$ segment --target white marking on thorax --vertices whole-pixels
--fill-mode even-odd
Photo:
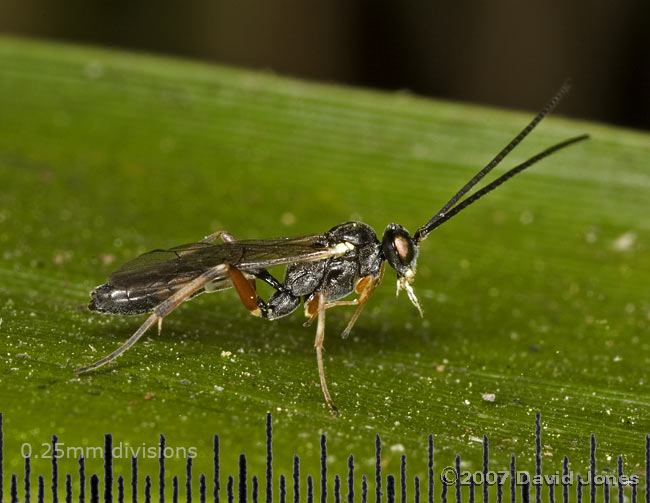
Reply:
[[[352,243],[348,242],[341,242],[343,243],[338,243],[334,248],[334,253],[338,256],[343,255],[349,251],[353,250],[355,247]]]

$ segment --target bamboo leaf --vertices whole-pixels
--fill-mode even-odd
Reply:
[[[53,432],[70,446],[101,445],[101,433],[112,431],[117,441],[153,446],[163,431],[170,445],[198,448],[196,471],[210,471],[212,433],[221,434],[225,468],[234,472],[239,452],[250,454],[251,470],[261,474],[264,461],[263,426],[267,410],[275,415],[276,473],[289,473],[293,452],[302,454],[306,473],[316,473],[319,431],[329,433],[329,449],[342,473],[347,455],[354,451],[360,471],[371,471],[375,431],[383,436],[388,471],[397,472],[402,445],[410,456],[409,475],[425,472],[426,434],[436,435],[436,469],[449,465],[458,451],[478,465],[482,434],[489,434],[495,466],[505,467],[510,453],[518,454],[522,467],[532,467],[534,413],[543,413],[545,463],[558,470],[564,453],[584,472],[590,431],[599,437],[600,467],[614,467],[610,457],[624,452],[630,471],[643,465],[642,437],[650,429],[649,346],[650,135],[551,116],[496,171],[501,172],[555,142],[586,132],[593,138],[543,161],[435,231],[421,247],[416,288],[426,315],[422,321],[405,297],[394,298],[394,274],[389,271],[348,340],[339,337],[351,313],[344,308],[327,314],[326,363],[332,394],[343,414],[331,417],[318,387],[312,328],[303,328],[302,312],[272,323],[249,316],[233,292],[204,295],[181,307],[166,320],[160,338],[153,333],[109,368],[77,379],[72,370],[112,351],[140,325],[141,318],[104,316],[84,310],[89,292],[122,263],[146,251],[191,242],[222,228],[241,238],[260,238],[320,232],[346,220],[363,220],[381,233],[386,223],[399,222],[414,231],[527,123],[531,115],[424,99],[404,93],[383,93],[303,82],[267,74],[127,53],[4,38],[0,40],[0,297],[1,410],[5,413],[7,470],[21,471],[20,445],[29,441],[37,453]],[[47,472],[49,459],[35,460],[34,471]],[[182,473],[183,459],[172,459],[169,469]],[[155,471],[155,459],[143,459],[144,470]],[[540,105],[555,90],[539,89]],[[74,459],[64,459],[63,469],[74,471]]]

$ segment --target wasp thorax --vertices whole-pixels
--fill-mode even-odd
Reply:
[[[387,226],[382,239],[382,250],[385,257],[391,267],[396,270],[399,277],[406,276],[413,276],[415,272],[415,268],[418,251],[417,246],[406,229],[400,225],[394,223]]]

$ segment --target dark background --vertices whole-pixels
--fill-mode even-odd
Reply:
[[[650,1],[569,2],[487,1],[462,2],[386,1],[266,1],[262,0],[177,2],[160,3],[71,0],[57,2],[0,0],[0,32],[103,45],[167,54],[272,71],[293,76],[391,90],[400,89],[435,97],[535,110],[551,95],[568,75],[574,79],[574,91],[561,107],[563,114],[650,130]]]

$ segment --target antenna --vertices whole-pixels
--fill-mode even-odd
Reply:
[[[418,237],[424,227],[418,230],[414,238],[417,242],[421,240],[430,232],[450,219],[464,209],[498,187],[506,181],[539,161],[555,152],[575,143],[589,138],[589,134],[585,134],[569,139],[552,146],[517,166],[508,171],[482,189],[478,191],[454,207],[449,211],[435,220],[433,218],[426,226],[426,233],[419,238]]]
[[[570,83],[568,79],[546,105],[522,131],[505,147],[482,169],[471,179],[423,226],[416,231],[413,238],[416,243],[425,239],[430,232],[457,213],[497,187],[510,178],[547,156],[569,145],[588,138],[588,134],[570,139],[555,145],[538,154],[522,164],[510,170],[483,189],[454,207],[463,196],[506,157],[538,124],[541,120],[553,110],[570,89]]]

